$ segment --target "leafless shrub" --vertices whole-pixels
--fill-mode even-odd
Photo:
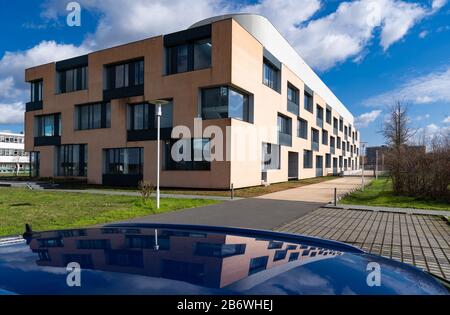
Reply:
[[[443,199],[450,200],[449,188],[450,180],[450,134],[438,134],[431,137],[423,137],[419,145],[414,146],[409,142],[415,132],[408,126],[409,122],[406,108],[398,102],[391,109],[389,117],[386,121],[382,132],[389,147],[386,157],[386,166],[392,180],[394,193],[404,195],[425,198]]]
[[[144,202],[148,201],[151,197],[151,196],[155,189],[155,187],[151,182],[142,180],[144,181],[142,181],[139,182],[139,188],[142,199]]]

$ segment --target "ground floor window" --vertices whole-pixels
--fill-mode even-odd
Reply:
[[[331,156],[330,154],[326,154],[325,158],[325,162],[326,166],[324,167],[328,168],[331,168]]]
[[[77,144],[75,145],[62,145],[57,147],[57,176],[69,176],[82,177],[87,176],[87,144]]]
[[[143,174],[143,148],[117,148],[113,149],[108,149],[104,150],[104,174],[111,175],[139,175]]]
[[[313,156],[312,151],[308,150],[304,150],[303,159],[303,167],[306,168],[311,168],[313,167],[312,163]]]
[[[165,145],[165,169],[168,170],[191,171],[208,171],[211,167],[211,146],[210,144],[211,140],[206,138],[201,138],[197,139],[173,139]]]
[[[262,167],[263,171],[267,170],[280,169],[280,145],[268,143],[262,143]]]

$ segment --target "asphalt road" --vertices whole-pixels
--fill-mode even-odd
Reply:
[[[279,227],[307,214],[323,205],[323,203],[294,201],[275,200],[258,198],[247,199],[224,202],[219,204],[208,206],[183,210],[133,219],[125,222],[154,223],[189,224],[202,225],[239,227],[270,230]]]

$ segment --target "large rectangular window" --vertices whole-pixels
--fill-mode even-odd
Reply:
[[[249,271],[249,275],[251,275],[262,271],[266,269],[267,268],[268,258],[270,257],[266,256],[260,256],[262,257],[253,258],[250,260]]]
[[[137,61],[126,62],[118,64],[105,66],[105,70],[106,76],[105,81],[104,90],[111,90],[129,87],[140,86],[144,85],[144,60],[135,60]]]
[[[267,143],[262,142],[262,170],[264,171],[269,170],[280,169],[281,166],[280,161],[280,146],[275,144]]]
[[[61,114],[59,113],[57,114],[46,115],[40,116],[35,116],[34,131],[34,137],[52,137],[61,135]]]
[[[339,120],[339,129],[342,133],[344,129],[344,125],[343,120],[341,117]]]
[[[35,80],[37,81],[32,81],[30,84],[30,101],[33,102],[38,102],[42,101],[43,97],[43,80]]]
[[[288,111],[298,116],[300,114],[299,109],[299,90],[295,87],[292,84],[288,83],[287,94],[287,103],[288,101],[287,107]]]
[[[129,104],[127,108],[127,130],[149,130],[157,127],[155,112],[157,110],[155,105],[147,103],[142,103],[138,104]],[[161,128],[173,128],[173,103],[169,102],[161,107],[162,111],[161,122]]]
[[[309,111],[309,112],[313,113],[313,98],[312,94],[311,94],[306,91],[304,93],[304,106],[305,110]]]
[[[292,144],[292,120],[284,115],[278,114],[277,120],[278,132],[279,144],[282,145],[291,146]]]
[[[201,101],[202,115],[203,119],[210,119],[233,118],[245,121],[249,121],[249,97],[248,95],[233,88],[225,86],[220,87],[210,88],[201,90]]]
[[[280,70],[268,60],[264,58],[263,65],[263,84],[267,86],[276,91],[279,91],[280,87]]]
[[[211,154],[210,139],[200,139],[173,139],[166,145],[165,156],[165,169],[175,171],[209,171],[211,167]]]
[[[331,109],[327,106],[326,111],[326,122],[331,125],[332,121],[332,113]]]
[[[326,154],[325,157],[325,167],[327,168],[331,168],[331,154]]]
[[[222,258],[235,256],[244,254],[246,246],[245,244],[224,244],[202,243],[196,243],[195,245],[194,254],[198,256],[211,257],[218,257]]]
[[[57,176],[71,176],[82,177],[87,176],[87,145],[84,144],[80,145],[62,145],[57,147]]]
[[[78,67],[57,72],[57,94],[63,93],[67,93],[87,89],[88,83],[88,66],[81,66],[83,67]]]
[[[315,151],[319,151],[319,144],[320,138],[319,131],[317,129],[313,128],[311,128],[311,136],[312,150]]]
[[[111,124],[111,110],[110,103],[94,103],[96,104],[77,105],[75,108],[75,130],[83,130],[105,128],[110,128]]]
[[[312,151],[308,150],[304,150],[303,159],[303,167],[306,169],[311,168],[313,167],[312,162],[313,158],[313,154]]]
[[[328,132],[326,130],[322,130],[322,144],[324,145],[328,145]]]
[[[323,109],[320,105],[316,105],[316,124],[318,127],[323,128],[323,115],[324,117]]]
[[[212,45],[211,38],[196,40],[167,48],[167,74],[174,74],[197,70],[205,69],[211,67]]]
[[[104,174],[111,175],[139,175],[143,173],[143,148],[118,148],[114,149],[108,149],[104,150]]]
[[[308,122],[305,120],[300,118],[299,120],[298,118],[298,137],[305,139],[308,139]]]

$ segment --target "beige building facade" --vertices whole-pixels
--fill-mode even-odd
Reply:
[[[255,15],[243,14],[217,17],[200,22],[185,30],[91,53],[87,55],[26,69],[25,77],[31,86],[31,98],[25,116],[25,150],[30,152],[33,176],[45,177],[82,178],[93,184],[116,185],[135,185],[141,180],[156,182],[156,145],[161,147],[161,185],[168,187],[225,189],[238,188],[327,175],[358,168],[359,152],[359,132],[354,128],[353,116],[278,32],[266,18]],[[161,143],[156,142],[155,99],[168,101],[162,110]]]

